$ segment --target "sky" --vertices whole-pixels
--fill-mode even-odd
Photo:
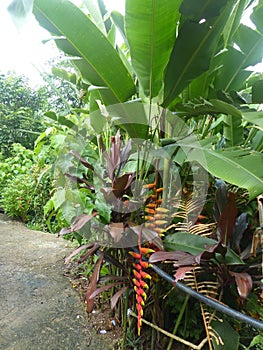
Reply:
[[[0,46],[2,49],[0,55],[0,73],[6,73],[9,71],[14,71],[18,74],[22,74],[28,77],[31,85],[35,86],[41,83],[41,79],[40,72],[51,70],[51,66],[46,63],[52,58],[57,56],[57,52],[55,45],[52,41],[43,44],[42,41],[49,38],[49,33],[39,26],[33,15],[19,28],[17,28],[7,10],[8,5],[11,3],[11,0],[0,0]],[[115,9],[123,12],[124,8],[124,0],[104,0],[105,4],[109,10]],[[76,4],[81,3],[81,0],[70,0]]]
[[[7,10],[8,5],[10,4],[11,0],[0,0],[0,47],[2,48],[0,56],[0,73],[5,73],[8,71],[14,71],[18,74],[22,74],[28,77],[31,85],[35,86],[41,83],[40,72],[48,71],[52,68],[47,63],[51,58],[57,56],[57,51],[53,42],[51,41],[43,45],[42,40],[49,38],[49,33],[39,26],[33,15],[27,20],[21,28],[17,28]],[[104,0],[108,10],[117,10],[124,13],[125,0]],[[81,3],[81,0],[70,0],[77,4]],[[257,68],[263,71],[263,64]]]

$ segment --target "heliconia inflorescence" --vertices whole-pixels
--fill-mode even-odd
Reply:
[[[148,259],[151,253],[156,251],[148,247],[141,247],[140,240],[140,236],[138,239],[138,252],[129,251],[129,252],[133,257],[137,261],[132,265],[134,266],[133,273],[134,277],[133,279],[134,289],[136,293],[136,305],[138,317],[138,336],[140,334],[142,323],[143,309],[147,295],[146,296],[146,291],[149,287],[145,280],[152,278],[147,272],[143,271],[151,266],[144,258]],[[144,186],[154,193],[147,197],[148,203],[145,208],[145,227],[150,229],[154,231],[162,238],[164,232],[167,225],[167,221],[169,214],[169,210],[165,208],[161,207],[162,201],[161,195],[164,188],[157,188],[156,182]]]
[[[154,250],[146,247],[141,247],[139,243],[138,247],[139,253],[130,251],[129,253],[133,256],[136,261],[133,265],[134,266],[133,273],[134,277],[133,280],[134,288],[136,295],[136,305],[138,316],[138,335],[140,335],[141,325],[142,325],[143,307],[147,296],[146,291],[149,287],[145,280],[146,279],[151,279],[151,277],[148,273],[143,270],[151,266],[148,262],[143,260],[143,256],[144,257],[154,252]]]

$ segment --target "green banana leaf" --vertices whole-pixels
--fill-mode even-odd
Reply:
[[[187,157],[188,161],[192,162],[197,161],[210,173],[216,177],[224,180],[239,187],[247,189],[249,193],[250,200],[253,199],[263,192],[263,154],[249,149],[244,149],[237,147],[229,148],[222,150],[212,150],[197,143],[193,144],[189,143],[189,144],[180,141],[180,145],[184,151],[188,150]]]
[[[237,1],[232,11],[229,16],[229,19],[223,31],[224,45],[225,47],[231,42],[234,35],[240,24],[243,13],[244,10],[249,0],[239,0],[241,1]]]
[[[234,106],[226,102],[219,100],[215,99],[207,100],[202,99],[200,102],[196,103],[191,102],[186,104],[182,104],[178,103],[175,107],[178,115],[182,114],[188,116],[192,116],[210,114],[225,114],[233,116],[238,118],[242,116],[241,112]],[[167,119],[172,125],[178,119],[173,115],[169,113]]]
[[[164,71],[167,64],[174,44],[176,33],[177,22],[179,18],[179,6],[181,1],[161,0],[154,1],[150,0],[126,0],[126,6],[125,25],[126,33],[130,49],[132,64],[137,75],[140,83],[146,96],[154,97],[157,96],[162,87]]]
[[[244,140],[244,129],[242,125],[242,118],[240,115],[239,117],[230,115],[226,115],[225,117],[224,115],[224,130],[223,135],[226,140],[226,146],[229,147],[237,146],[243,144]]]
[[[247,78],[251,75],[252,71],[245,70],[250,66],[257,64],[262,60],[263,54],[263,35],[260,33],[244,25],[240,25],[233,39],[234,42],[239,46],[240,50],[231,46],[227,48],[227,51],[222,52],[215,60],[215,64],[222,67],[217,73],[215,81],[215,85],[217,89],[222,89],[226,91],[239,90],[244,87],[244,84]]]
[[[263,80],[261,79],[262,80],[257,80],[252,86],[252,103],[256,104],[260,104],[263,103]]]
[[[98,28],[106,35],[106,29],[104,23],[103,17],[99,4],[97,0],[84,0],[84,3],[89,12]]]
[[[255,124],[260,127],[263,128],[263,111],[252,111],[250,112],[243,112],[242,114],[244,119],[249,122]]]
[[[164,82],[164,107],[169,106],[178,95],[189,83],[202,74],[209,70],[211,59],[215,53],[223,29],[229,18],[229,13],[234,5],[235,1],[222,1],[218,2],[219,7],[216,12],[209,12],[207,9],[211,8],[215,1],[211,0],[206,2],[206,6],[202,7],[204,13],[198,11],[195,17],[191,11],[184,13],[188,16],[180,28],[166,71]],[[201,19],[208,19],[203,21]]]
[[[96,86],[98,82],[100,86],[108,87],[119,102],[127,101],[135,92],[135,87],[132,78],[123,63],[117,52],[108,40],[93,22],[77,7],[68,1],[58,0],[35,0],[33,10],[34,15],[41,25],[52,34],[61,39],[57,41],[59,46],[67,51],[66,53],[72,52],[76,58],[75,64],[88,82]]]

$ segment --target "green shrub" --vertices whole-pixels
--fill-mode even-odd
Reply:
[[[50,173],[45,171],[45,164],[43,163],[43,159],[36,157],[33,151],[27,149],[19,144],[14,144],[12,148],[12,156],[0,162],[0,206],[4,211],[7,214],[12,217],[18,218],[33,228],[44,229],[46,228],[44,213],[44,207],[50,198],[50,194],[52,186],[52,181]]]

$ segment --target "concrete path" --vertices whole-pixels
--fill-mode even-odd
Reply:
[[[102,336],[95,333],[94,329],[89,329],[87,315],[84,309],[84,305],[80,300],[78,294],[71,286],[67,278],[63,276],[63,260],[70,252],[66,241],[53,235],[35,231],[29,230],[20,223],[7,221],[5,216],[0,214],[0,350],[87,350],[113,349],[110,345],[106,344]]]

